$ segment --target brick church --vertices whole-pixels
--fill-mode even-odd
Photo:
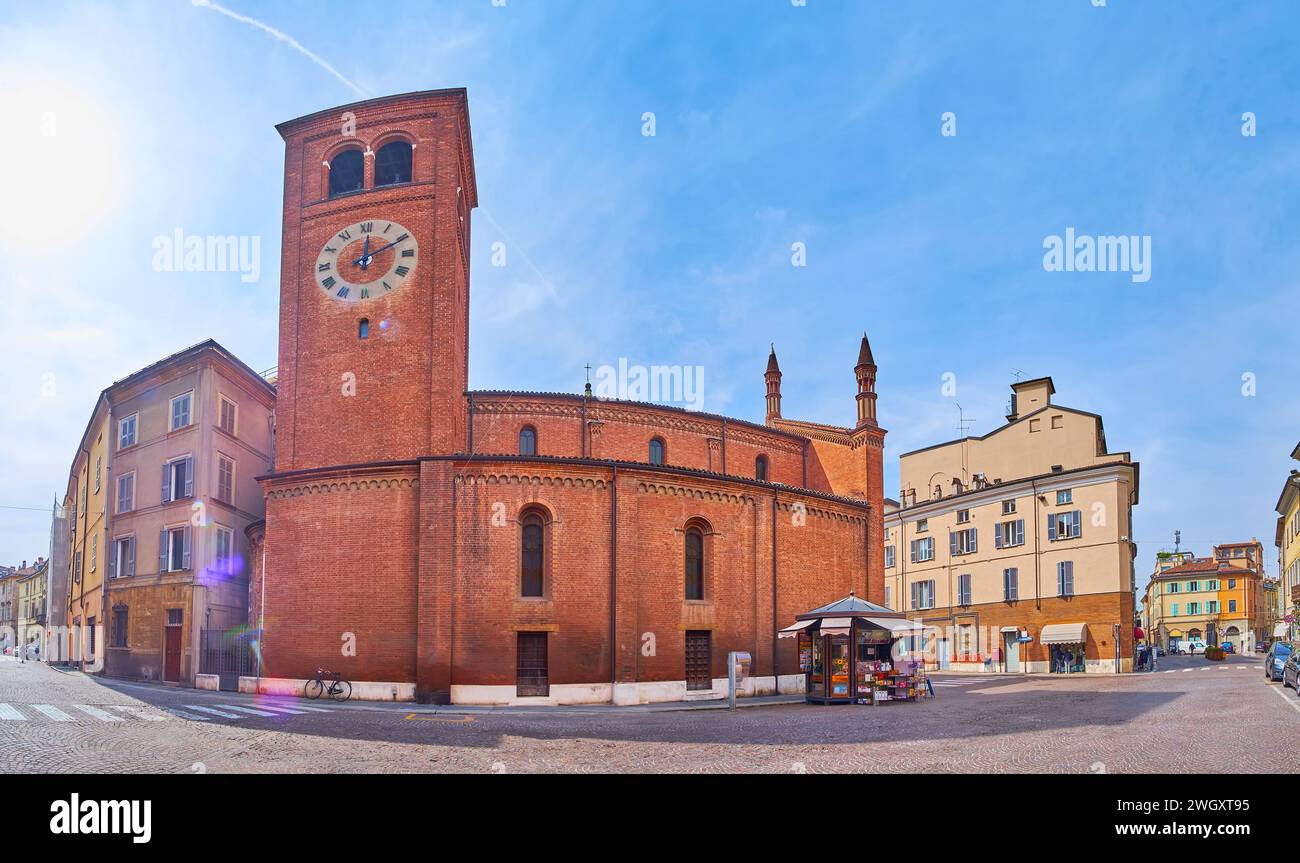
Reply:
[[[562,393],[468,389],[471,214],[477,195],[466,90],[450,89],[379,98],[312,114],[277,126],[286,143],[275,472],[259,478],[266,500],[266,522],[249,527],[251,625],[261,628],[263,691],[296,691],[321,666],[353,682],[354,697],[478,704],[648,702],[714,697],[724,688],[728,651],[752,653],[751,694],[802,691],[795,641],[776,636],[797,615],[850,593],[883,605],[883,431],[876,422],[875,364],[865,334],[849,377],[854,336],[846,334],[845,399],[856,377],[857,421],[853,428],[787,419],[781,413],[781,374],[774,351],[767,357],[765,424],[655,404]]]

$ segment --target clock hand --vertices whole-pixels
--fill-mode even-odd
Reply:
[[[372,258],[376,255],[403,242],[407,237],[403,237],[375,250],[374,252],[368,254]],[[360,265],[361,259],[357,259],[352,263]]]
[[[369,248],[370,235],[367,233],[365,237],[362,260],[361,267],[364,272],[367,269],[371,259]]]

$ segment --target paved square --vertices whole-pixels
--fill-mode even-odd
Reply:
[[[1300,753],[1277,742],[1288,729],[1300,728],[1300,701],[1293,691],[1265,681],[1260,659],[1240,656],[1215,664],[1198,657],[1175,657],[1153,673],[1118,676],[1025,677],[938,675],[934,701],[866,707],[789,704],[721,710],[583,708],[471,709],[257,697],[97,679],[32,663],[0,662],[0,772],[51,772],[831,772],[1297,772]]]

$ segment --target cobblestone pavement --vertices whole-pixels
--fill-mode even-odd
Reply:
[[[1300,702],[1293,690],[1265,682],[1261,661],[1252,655],[1213,664],[1200,657],[1170,657],[1153,673],[1118,676],[1033,677],[936,675],[936,700],[865,707],[789,704],[726,710],[631,711],[609,708],[543,708],[468,712],[414,705],[321,702],[215,693],[93,678],[32,663],[0,662],[0,772],[561,772],[645,771],[698,772],[1300,772],[1300,751],[1277,743],[1300,730]]]

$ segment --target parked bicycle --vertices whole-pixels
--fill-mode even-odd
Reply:
[[[317,699],[325,695],[337,701],[344,702],[350,698],[352,687],[350,682],[342,678],[340,673],[318,668],[315,677],[307,681],[304,688],[304,696],[310,699]]]

